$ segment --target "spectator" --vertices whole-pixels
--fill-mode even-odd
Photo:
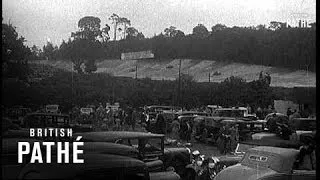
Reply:
[[[256,113],[256,114],[259,120],[260,118],[260,120],[265,118],[263,118],[263,113],[261,107],[258,107]]]
[[[131,124],[130,122],[133,132],[135,130],[136,122],[138,118],[138,112],[134,109],[132,113]]]
[[[180,138],[179,137],[178,133],[179,135],[180,124],[177,118],[175,118],[172,123],[171,126],[171,130],[172,128],[171,133],[172,138],[176,139]]]
[[[273,115],[272,113],[272,117],[267,121],[267,126],[270,132],[275,133],[277,133],[277,124],[278,118],[275,112]]]
[[[165,129],[166,123],[165,125],[165,120],[162,114],[158,113],[160,114],[157,114],[156,121],[156,125],[155,123],[156,127],[157,130],[155,131],[160,134],[165,134],[165,131],[166,127]]]
[[[252,114],[252,109],[248,103],[247,106],[248,114]]]
[[[287,109],[287,116],[290,117],[290,115],[294,114],[292,113],[292,109],[290,107],[288,108]]]

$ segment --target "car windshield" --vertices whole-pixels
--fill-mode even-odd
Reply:
[[[243,154],[249,150],[249,149],[257,146],[258,145],[246,144],[242,143],[238,143],[238,144],[235,151],[236,154]]]

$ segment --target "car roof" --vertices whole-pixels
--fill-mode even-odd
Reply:
[[[165,136],[162,134],[147,133],[143,132],[124,131],[107,131],[105,132],[91,132],[79,133],[75,133],[74,136],[83,136],[84,139],[89,140],[100,141],[98,140],[105,141],[111,141],[119,139],[142,139],[147,138],[161,138]]]
[[[276,114],[276,116],[282,116],[289,117],[287,115],[280,113],[270,113],[266,115],[266,118],[272,116],[274,114]]]
[[[253,140],[251,140],[239,142],[239,144],[257,145],[258,146],[270,146],[274,147],[289,148],[293,148],[298,149],[301,145],[301,143],[297,141],[293,141],[278,139],[265,139],[263,140],[257,139]]]
[[[87,152],[92,152],[96,153],[98,152],[100,153],[115,154],[119,155],[123,153],[120,152],[126,153],[124,152],[134,152],[138,153],[138,150],[135,148],[134,147],[122,144],[119,144],[107,142],[85,142],[83,148],[84,152],[89,153]],[[124,153],[123,155],[125,155]]]
[[[295,120],[308,121],[316,121],[316,118],[294,118],[291,120]]]
[[[269,153],[276,154],[280,156],[285,158],[286,157],[291,157],[297,155],[299,152],[300,151],[295,149],[289,148],[272,147],[270,146],[258,146],[253,148],[252,148],[248,151],[252,150],[250,151],[256,151]]]
[[[52,113],[30,113],[26,115],[29,116],[34,115],[38,115],[53,116],[68,117],[70,117],[66,114]]]

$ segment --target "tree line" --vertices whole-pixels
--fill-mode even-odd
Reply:
[[[290,27],[286,23],[271,21],[268,27],[262,25],[247,27],[228,27],[222,24],[217,24],[211,27],[211,32],[202,23],[195,26],[191,34],[186,34],[180,30],[173,26],[165,28],[163,32],[150,38],[145,38],[143,34],[133,27],[130,27],[132,21],[114,14],[110,18],[114,26],[114,39],[112,42],[109,35],[110,27],[107,23],[104,28],[100,28],[100,18],[88,16],[79,20],[79,31],[73,33],[67,42],[63,41],[60,47],[54,47],[49,43],[43,47],[43,55],[49,59],[59,59],[72,60],[75,65],[75,69],[79,69],[79,64],[87,62],[90,67],[88,73],[95,72],[95,60],[104,59],[119,59],[121,53],[148,50],[152,50],[156,58],[161,59],[187,58],[213,60],[224,62],[235,62],[298,69],[305,69],[315,71],[316,57],[315,58],[316,46],[315,39],[316,36],[315,23],[311,23],[309,28],[304,28]],[[117,32],[122,34],[121,39],[117,40]]]

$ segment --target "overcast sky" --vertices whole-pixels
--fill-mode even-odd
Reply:
[[[200,23],[205,25],[210,31],[212,26],[218,23],[224,24],[230,27],[235,26],[249,26],[261,24],[267,24],[271,21],[280,21],[295,25],[300,18],[308,20],[308,22],[315,22],[316,17],[316,0],[2,0],[2,16],[6,24],[9,20],[17,29],[18,33],[26,38],[28,46],[36,45],[42,47],[48,40],[55,44],[60,45],[63,39],[66,40],[70,37],[71,33],[77,30],[77,23],[79,19],[85,16],[95,16],[100,18],[102,22],[101,25],[109,24],[111,27],[111,23],[108,19],[113,12],[122,17],[125,17],[131,20],[131,25],[140,31],[147,37],[151,37],[155,34],[159,34],[167,27],[173,25],[187,34],[191,33],[193,27]]]

